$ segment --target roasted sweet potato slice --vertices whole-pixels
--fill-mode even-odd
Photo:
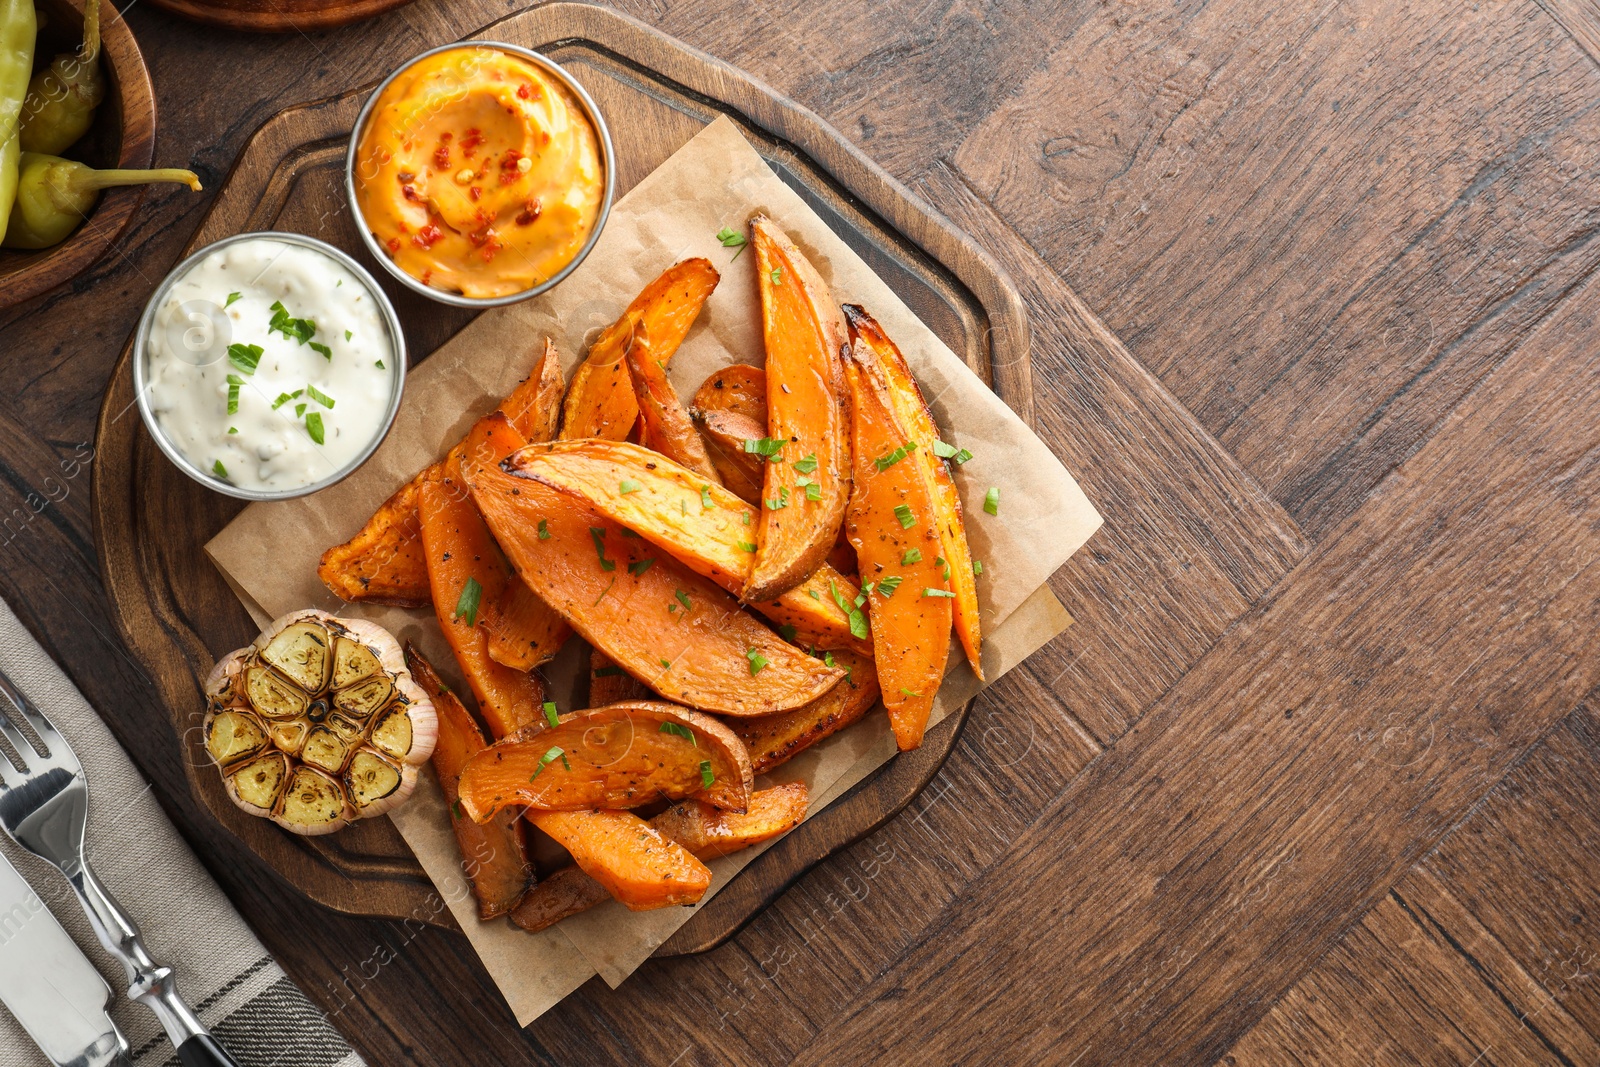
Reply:
[[[899,425],[905,428],[917,447],[905,460],[917,464],[929,489],[940,542],[940,556],[945,562],[949,588],[954,594],[954,628],[974,673],[982,681],[979,607],[972,558],[964,528],[960,498],[946,462],[933,448],[940,440],[939,429],[901,351],[867,312],[855,305],[844,306],[853,351],[874,358],[886,384],[888,398]]]
[[[599,438],[623,440],[632,432],[640,414],[624,356],[636,327],[642,326],[652,339],[655,356],[666,366],[721,277],[707,259],[695,258],[675,263],[642,290],[618,320],[597,336],[586,358],[574,374],[565,400],[560,437],[564,439]]]
[[[525,893],[510,915],[513,922],[531,932],[538,932],[570,916],[593,908],[611,897],[602,884],[577,865],[561,868],[542,879]]]
[[[478,624],[483,602],[499,600],[513,578],[461,476],[461,447],[446,459],[442,475],[424,481],[419,491],[419,509],[435,614],[487,722],[499,737],[533,721],[543,698],[543,687],[536,675],[501,665],[488,654],[488,635]],[[502,415],[491,416],[515,442],[516,435]]]
[[[730,727],[746,745],[756,774],[766,773],[813,745],[860,720],[878,699],[880,692],[876,668],[873,659],[844,651],[831,654],[834,662],[849,669],[846,680],[816,700],[802,707],[776,715],[742,719],[730,723]]]
[[[708,376],[693,396],[690,409],[691,415],[700,418],[713,412],[724,411],[739,414],[763,426],[763,437],[767,413],[766,386],[766,373],[763,368],[744,364],[731,364]]]
[[[816,270],[789,238],[764,216],[755,216],[749,225],[756,258],[766,353],[768,436],[775,450],[765,470],[761,513],[756,530],[757,557],[742,598],[748,601],[768,601],[799,584],[823,561],[835,541],[850,494],[849,425],[848,398],[841,365],[841,351],[849,341],[840,309]]]
[[[426,472],[397,490],[349,542],[326,549],[319,564],[318,575],[332,592],[348,601],[362,601],[406,607],[421,607],[429,602],[428,573],[421,541],[417,506],[418,490]]]
[[[747,807],[753,777],[746,749],[729,728],[713,717],[662,701],[632,701],[562,715],[555,726],[541,721],[475,755],[462,771],[459,787],[464,811],[475,820],[485,820],[509,804],[547,810],[632,809],[661,799],[676,800],[694,795],[717,807],[741,811]]]
[[[625,442],[586,440],[521,450],[507,462],[506,470],[571,494],[588,507],[671,554],[678,562],[734,593],[745,587],[751,566],[751,509],[729,491],[653,451]],[[849,612],[841,605],[855,599],[855,585],[822,563],[809,578],[770,601],[751,604],[784,627],[793,627],[792,639],[805,646],[854,649],[870,655],[871,646],[864,619],[858,615],[854,632]]]
[[[854,481],[847,524],[850,539],[856,550],[863,587],[871,589],[868,606],[882,696],[901,751],[919,747],[948,656],[954,594],[948,589],[939,555],[941,548],[934,500],[918,464],[905,460],[884,462],[912,439],[911,430],[898,421],[888,399],[888,386],[869,348],[857,353],[852,350],[847,367],[851,387]]]
[[[752,793],[747,813],[731,813],[694,799],[679,802],[649,821],[651,826],[705,862],[775,838],[798,825],[805,818],[808,797],[805,783],[795,782]],[[513,922],[534,932],[604,902],[609,896],[605,887],[577,866],[562,868],[530,888],[512,914]]]
[[[643,440],[648,442],[648,447],[700,475],[703,480],[720,485],[722,480],[712,463],[705,444],[665,373],[665,362],[656,355],[645,327],[641,325],[635,332],[626,356],[644,428]]]
[[[704,861],[708,861],[774,838],[799,825],[806,816],[808,793],[804,782],[794,782],[752,793],[746,811],[739,813],[716,807],[695,798],[679,802],[651,820],[651,825]]]
[[[431,758],[451,814],[451,823],[463,857],[464,867],[479,903],[479,916],[486,921],[509,913],[523,895],[533,874],[515,812],[504,812],[481,824],[465,816],[459,807],[458,777],[471,756],[489,746],[480,729],[455,694],[440,679],[430,663],[408,642],[405,647],[406,661],[413,678],[431,698],[438,715],[438,738]]]
[[[747,451],[744,446],[747,441],[759,442],[765,435],[764,417],[760,423],[739,412],[713,410],[704,414],[700,421],[702,438],[712,463],[720,474],[724,485],[746,503],[759,506],[767,461],[758,453]]]
[[[417,504],[421,482],[442,472],[442,461],[429,467],[389,498],[351,540],[324,552],[317,573],[330,590],[347,601],[362,601],[418,608],[431,602]],[[562,383],[559,355],[548,337],[541,357],[532,374],[512,391],[500,406],[526,442],[551,441],[561,408]]]
[[[699,901],[709,887],[711,875],[704,863],[630,811],[561,812],[529,810],[528,819],[571,853],[578,867],[601,883],[609,894],[632,910],[646,910]]]
[[[648,699],[650,690],[598,649],[590,649],[589,707],[594,707],[626,700]]]
[[[804,704],[830,688],[844,673],[804,654],[740,609],[732,596],[641,538],[624,536],[622,529],[568,494],[536,481],[495,469],[484,469],[473,479],[474,500],[523,580],[591,644],[661,695],[688,706],[731,715],[769,714]]]

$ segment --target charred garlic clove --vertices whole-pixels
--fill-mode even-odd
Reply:
[[[276,619],[251,646],[223,657],[207,681],[208,706],[204,729],[205,748],[220,769],[228,794],[242,809],[302,834],[327,834],[357,819],[379,815],[402,803],[414,789],[420,765],[432,755],[438,723],[430,698],[411,678],[397,640],[376,625],[308,609]]]

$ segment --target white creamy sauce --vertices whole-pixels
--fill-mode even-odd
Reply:
[[[398,370],[382,311],[362,281],[336,261],[313,248],[262,238],[230,244],[194,264],[172,286],[153,322],[147,350],[148,404],[172,445],[198,467],[237,486],[254,490],[289,490],[324,481],[351,463],[382,430]],[[229,412],[231,387],[237,390],[236,411]],[[271,328],[276,315],[282,329]]]

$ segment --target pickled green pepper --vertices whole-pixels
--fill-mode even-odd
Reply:
[[[197,191],[201,188],[198,177],[186,169],[135,170],[95,170],[83,164],[49,155],[24,152],[21,156],[20,176],[16,188],[15,203],[10,212],[9,223],[0,246],[21,249],[38,249],[51,246],[64,240],[89,216],[102,188],[163,182],[182,183]]]
[[[17,189],[20,151],[19,130],[22,108],[32,70],[33,55],[36,42],[37,19],[32,0],[0,0],[0,237],[4,236],[6,221],[10,216]]]
[[[36,73],[28,84],[21,124],[21,149],[25,152],[59,154],[80,139],[90,128],[97,108],[105,96],[105,81],[100,65],[99,0],[87,0],[84,18],[84,35],[81,48],[75,53],[57,54],[49,65]]]

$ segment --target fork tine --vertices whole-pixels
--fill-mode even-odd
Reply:
[[[30,776],[20,770],[4,752],[0,750],[0,792],[17,787]]]
[[[74,754],[62,735],[4,671],[0,669],[0,691],[22,714],[49,751],[41,752],[18,730],[7,711],[0,706],[0,728],[26,761],[31,750],[43,758],[53,759],[68,768],[76,768],[79,764]]]

